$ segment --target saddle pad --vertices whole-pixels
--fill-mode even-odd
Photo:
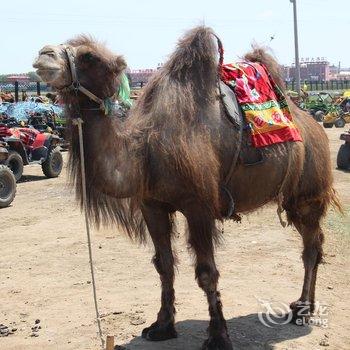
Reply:
[[[278,143],[290,141],[302,141],[299,131],[294,123],[286,100],[282,92],[262,64],[258,63],[245,61],[235,64],[230,64],[222,65],[221,74],[221,79],[233,90],[242,109],[247,123],[251,132],[252,145],[255,147],[262,147]]]

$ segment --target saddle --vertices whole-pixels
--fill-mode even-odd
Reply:
[[[243,113],[238,103],[237,98],[235,94],[230,87],[220,80],[219,83],[219,88],[220,96],[224,110],[227,116],[235,127],[236,129],[241,130],[244,126],[244,122]]]
[[[231,88],[226,84],[220,80],[218,88],[219,89],[221,102],[226,116],[233,125],[238,132],[239,136],[238,154],[234,156],[232,164],[234,168],[238,161],[244,165],[249,166],[259,164],[263,161],[263,158],[261,150],[254,147],[250,144],[250,134],[246,123],[244,117],[243,112],[238,102],[235,94]]]
[[[234,220],[240,222],[241,218],[235,211],[235,204],[232,195],[228,189],[227,185],[238,162],[246,166],[253,165],[260,163],[264,160],[260,149],[252,147],[249,143],[249,134],[242,110],[233,91],[230,87],[220,80],[218,84],[219,96],[225,115],[237,131],[238,135],[237,148],[233,156],[229,171],[226,175],[221,188],[222,195],[226,200],[227,206],[226,211],[223,216]]]

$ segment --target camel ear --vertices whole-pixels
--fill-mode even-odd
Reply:
[[[115,56],[112,60],[112,70],[117,74],[118,74],[126,68],[127,66],[126,62],[123,56]]]

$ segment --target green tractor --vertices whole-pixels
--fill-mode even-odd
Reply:
[[[321,92],[319,93],[313,94],[309,94],[308,96],[303,103],[302,108],[310,113],[316,121],[321,122],[323,122],[324,118],[332,108],[334,97],[328,93],[326,92]]]
[[[323,121],[323,126],[326,128],[331,128],[334,126],[338,128],[342,128],[348,123],[350,123],[350,111],[348,105],[349,107],[350,101],[350,97],[344,96],[337,99],[333,106],[328,112]]]

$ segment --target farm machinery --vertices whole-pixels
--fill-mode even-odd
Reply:
[[[307,112],[311,114],[316,121],[322,122],[326,114],[331,110],[332,110],[332,106],[334,101],[334,97],[330,94],[326,92],[312,93],[308,93],[302,90],[300,96],[295,92],[289,90],[288,94],[292,101],[302,109]]]
[[[308,94],[303,100],[300,107],[310,113],[316,121],[322,122],[326,114],[331,110],[334,99],[329,93],[325,92],[322,92],[314,94]]]
[[[338,128],[341,128],[345,126],[345,124],[350,123],[350,97],[344,96],[341,97],[337,99],[337,100],[331,109],[325,117],[324,116],[323,122],[323,126],[326,128],[331,128],[334,126]]]

